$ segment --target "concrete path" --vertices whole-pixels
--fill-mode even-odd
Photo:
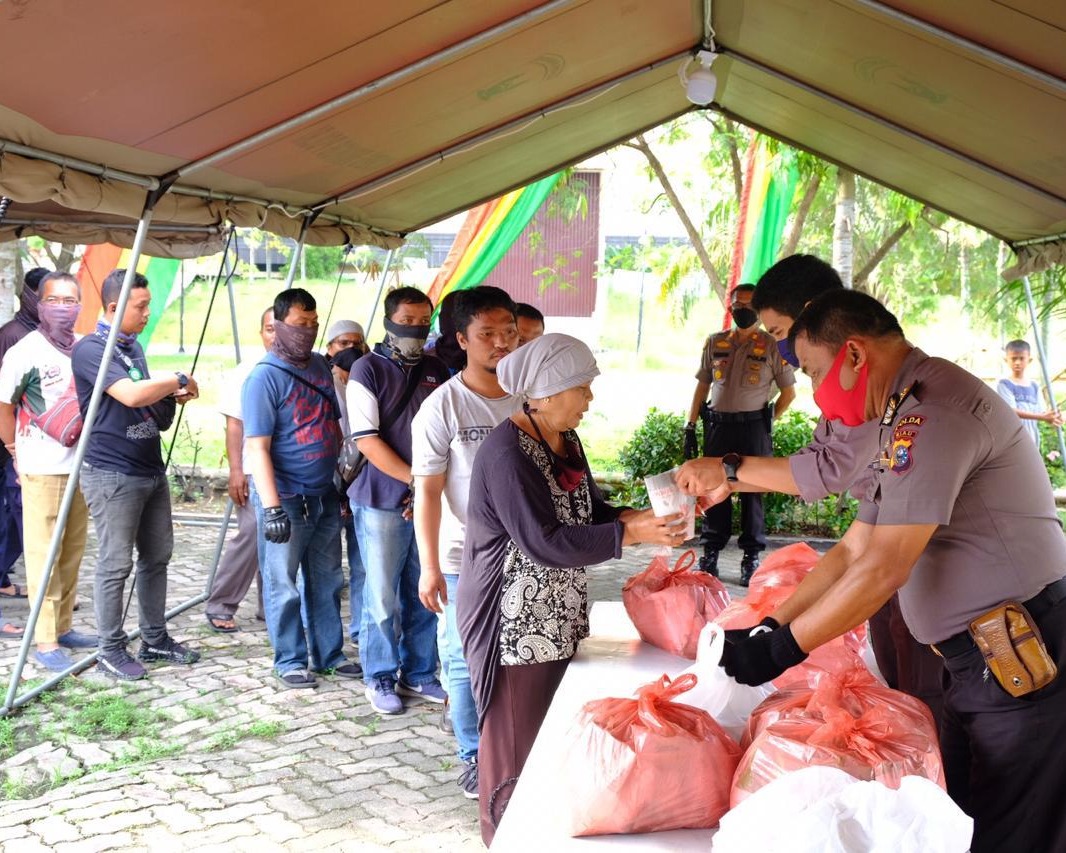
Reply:
[[[254,589],[240,610],[241,633],[217,635],[208,628],[200,605],[171,622],[171,634],[203,651],[203,661],[192,667],[158,666],[145,681],[118,685],[90,669],[0,723],[0,849],[8,853],[50,850],[65,853],[100,851],[268,851],[483,850],[477,827],[477,805],[459,792],[454,739],[439,730],[440,707],[416,701],[400,717],[380,718],[363,698],[363,682],[324,678],[316,690],[284,691],[271,676],[271,653],[264,625],[254,620]],[[218,529],[177,526],[168,602],[174,607],[202,590]],[[624,579],[646,566],[654,549],[630,548],[623,559],[590,570],[591,600],[619,600]],[[77,629],[92,630],[91,580],[95,543],[91,538],[80,587],[82,606],[75,616]],[[721,554],[722,575],[735,596],[740,553],[731,548]],[[18,646],[6,641],[0,648],[0,668],[6,688]],[[3,601],[4,617],[23,625],[28,611],[27,601]],[[31,658],[23,678],[41,677]],[[126,625],[136,625],[135,602]]]

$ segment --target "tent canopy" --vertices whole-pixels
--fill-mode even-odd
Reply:
[[[405,234],[574,162],[692,109],[676,76],[682,61],[704,42],[711,22],[718,52],[716,109],[978,226],[1006,241],[1037,267],[1061,251],[1066,225],[1066,6],[1027,0],[891,0],[641,0],[397,0],[383,4],[325,0],[310,7],[274,2],[189,0],[173,11],[117,1],[0,4],[0,53],[11,73],[0,86],[0,193],[13,199],[0,239],[34,234],[81,243],[105,239],[128,246],[147,191],[169,186],[155,207],[150,251],[188,257],[216,244],[224,223],[254,226],[316,244],[398,245]]]

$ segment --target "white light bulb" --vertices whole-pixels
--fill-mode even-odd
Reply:
[[[704,106],[712,102],[716,93],[717,79],[713,72],[707,66],[702,66],[689,76],[686,88],[686,95],[689,101],[695,104]]]

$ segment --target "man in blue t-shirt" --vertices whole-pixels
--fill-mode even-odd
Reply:
[[[177,406],[199,396],[194,377],[178,372],[158,378],[150,377],[144,353],[135,336],[147,325],[151,296],[146,277],[135,272],[114,350],[103,380],[104,388],[80,472],[81,488],[96,529],[99,546],[94,582],[94,602],[100,651],[97,665],[104,674],[124,681],[144,678],[147,672],[140,662],[158,661],[191,664],[199,660],[199,653],[173,640],[167,633],[165,617],[168,566],[173,548],[170,491],[161,454],[160,432],[172,424]],[[86,335],[72,348],[71,359],[78,400],[83,417],[87,410],[103,357],[107,337],[113,324],[126,269],[116,269],[106,277],[101,289],[104,317],[93,334]],[[124,629],[125,583],[132,569],[134,545],[139,553],[135,581],[142,641],[136,660],[127,652],[128,637]]]
[[[312,352],[318,333],[318,318],[314,296],[301,288],[283,290],[274,300],[275,340],[269,352],[253,369],[242,387],[242,408],[248,471],[252,480],[251,498],[257,520],[259,560],[267,625],[274,652],[274,674],[285,688],[315,688],[317,671],[345,678],[360,678],[362,669],[345,658],[339,599],[345,576],[341,568],[341,501],[332,481],[340,448],[339,410],[330,369],[324,357]],[[297,570],[303,571],[302,595],[297,583]]]
[[[352,366],[346,391],[349,426],[368,462],[349,490],[359,546],[366,572],[359,648],[366,677],[365,694],[374,709],[381,714],[402,714],[404,705],[396,692],[443,704],[447,697],[437,677],[436,615],[423,606],[418,595],[420,563],[412,519],[411,422],[425,398],[451,376],[443,361],[423,353],[433,307],[426,294],[410,286],[391,291],[384,300],[386,340]]]

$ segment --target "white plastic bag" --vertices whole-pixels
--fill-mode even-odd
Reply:
[[[875,781],[860,781],[839,769],[819,766],[791,772],[766,785],[723,817],[712,844],[712,853],[778,853],[963,853],[969,849],[974,824],[937,784],[918,776],[904,777],[897,791]]]
[[[697,685],[676,700],[705,710],[719,723],[733,739],[739,742],[753,709],[777,689],[770,683],[756,687],[739,684],[720,666],[725,640],[724,630],[717,623],[711,622],[704,626],[698,638],[696,663],[680,674],[692,673],[697,676]]]

